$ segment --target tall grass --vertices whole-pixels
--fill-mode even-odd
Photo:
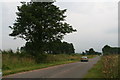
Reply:
[[[120,55],[106,55],[105,57],[104,55],[102,59],[103,67],[102,71],[104,75],[104,78],[118,78],[120,74],[118,72],[120,69],[120,67],[118,67],[119,61],[118,60],[118,56]]]
[[[19,72],[32,70],[37,69],[43,68],[55,65],[64,64],[74,62],[79,61],[82,55],[80,54],[40,54],[37,56],[37,60],[36,57],[31,56],[26,53],[16,52],[11,51],[13,50],[9,50],[7,51],[1,51],[2,53],[2,61],[3,59],[2,63],[2,67],[3,75],[6,75],[15,73]],[[96,56],[97,55],[88,55],[89,58],[92,58]]]
[[[23,57],[16,55],[6,54],[2,54],[3,57],[2,58],[3,62],[2,60],[2,69],[5,70],[10,70],[14,68],[25,67],[23,66],[28,66],[36,64],[35,60],[33,59],[35,58],[33,58],[29,56],[30,57],[26,56],[21,56]]]
[[[11,50],[7,51],[2,51],[2,61],[3,59],[2,63],[2,67],[3,75],[5,75],[18,72],[31,70],[36,69],[37,69],[50,66],[55,65],[69,63],[72,61],[72,62],[79,61],[81,56],[80,54],[70,54],[72,55],[64,54],[43,54],[39,55],[39,59],[38,57],[36,62],[36,57],[31,56],[24,53],[14,52]]]
[[[101,57],[101,60],[98,61],[97,64],[94,65],[92,69],[90,69],[88,73],[85,77],[86,78],[103,78],[107,79],[112,78],[119,78],[120,76],[120,64],[119,57],[120,55],[114,54],[116,55],[111,54],[110,55],[106,55]]]

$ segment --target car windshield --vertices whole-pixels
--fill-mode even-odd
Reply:
[[[82,58],[87,58],[87,56],[83,56]]]

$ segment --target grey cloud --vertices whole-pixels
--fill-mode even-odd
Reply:
[[[112,34],[116,34],[117,36],[118,32],[118,27],[114,27],[116,28],[111,28],[105,31],[107,33]]]
[[[58,5],[56,6],[60,6],[61,9],[67,9],[68,12],[73,12],[78,13],[81,14],[79,13],[83,14],[87,14],[91,12],[94,7],[94,4],[89,2],[58,2],[54,4]]]
[[[64,41],[72,42],[74,44],[76,52],[81,52],[92,47],[96,49],[94,50],[101,51],[101,49],[104,45],[109,44],[107,45],[117,46],[118,42],[117,39],[118,41],[117,33],[115,34],[111,34],[112,32],[112,30],[116,32],[117,22],[117,3],[91,3],[77,2],[57,2],[59,3],[55,3],[58,7],[59,5],[61,9],[67,8],[66,16],[67,14],[66,22],[67,22],[73,26],[73,28],[76,28],[77,30],[77,32],[70,34],[66,35],[64,39]],[[12,25],[16,17],[15,13],[16,11],[16,6],[20,4],[18,3],[7,3],[9,4],[4,4],[3,10],[3,18],[4,16],[3,23],[3,42],[4,46],[3,44],[4,49],[13,48],[11,49],[16,49],[16,48],[21,46],[24,45],[25,41],[21,40],[22,39],[12,40],[14,39],[8,36],[8,34],[12,31],[7,27],[11,25]]]

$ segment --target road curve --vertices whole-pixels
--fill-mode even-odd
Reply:
[[[11,75],[5,76],[2,78],[82,78],[86,75],[84,74],[87,74],[88,70],[92,68],[95,63],[97,63],[97,62],[100,58],[98,55],[97,57],[90,59],[89,58],[89,62],[79,62],[66,64],[50,67],[37,70],[30,71],[26,72],[19,73]]]

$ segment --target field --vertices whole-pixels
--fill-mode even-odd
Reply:
[[[36,58],[29,55],[23,55],[19,53],[15,53],[11,51],[2,51],[2,56],[3,62],[2,60],[3,64],[2,63],[3,68],[2,66],[3,75],[7,75],[15,73],[27,71],[32,70],[43,68],[56,65],[65,64],[75,62],[80,61],[80,59],[82,55],[80,54],[44,54],[43,56],[43,54],[39,56],[39,62],[38,64],[38,59],[36,62]],[[88,55],[89,58],[92,58],[96,56],[97,55]]]
[[[102,59],[103,66],[102,73],[103,71],[104,78],[116,78],[120,77],[118,74],[118,72],[120,69],[120,67],[118,67],[119,61],[118,60],[118,56],[120,55],[106,55],[108,56],[103,56],[103,61]]]
[[[29,55],[25,55],[17,54],[12,52],[12,55],[10,51],[3,51],[2,54],[3,58],[2,56],[3,62],[2,66],[3,75],[6,75],[19,72],[27,71],[37,69],[43,68],[55,65],[64,64],[74,62],[79,61],[81,56],[80,54],[74,54],[70,55],[66,54],[55,54],[57,55],[51,54],[46,54],[39,56],[40,58],[39,63],[35,61],[37,60],[33,57]]]
[[[119,73],[120,75],[119,71],[120,73],[120,65],[119,67],[120,62],[118,60],[119,55],[115,55],[111,54],[113,55],[108,55],[102,56],[100,62],[99,60],[97,64],[95,64],[95,66],[90,70],[89,70],[88,74],[84,77],[87,78],[107,78],[105,79],[110,78],[119,78]]]

